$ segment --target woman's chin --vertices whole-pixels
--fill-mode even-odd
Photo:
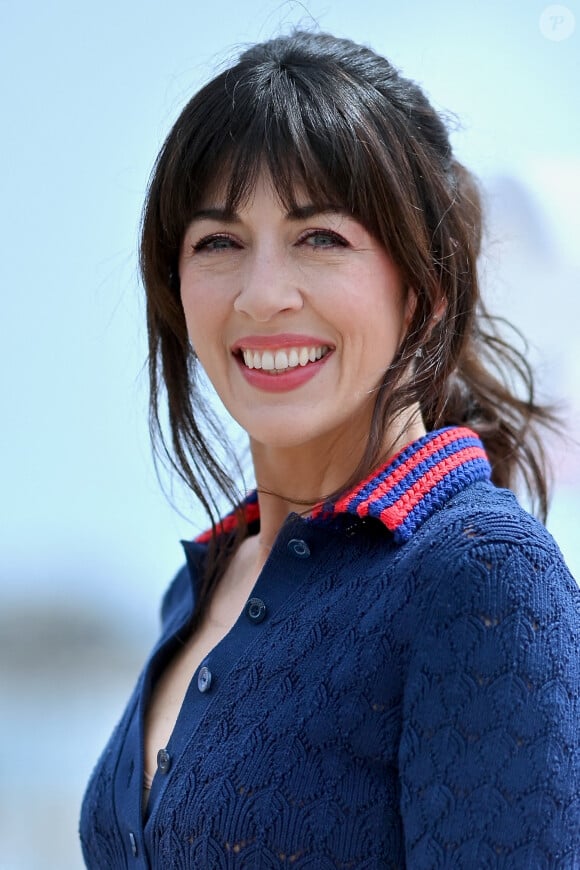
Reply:
[[[324,441],[324,435],[329,434],[334,427],[314,413],[312,408],[287,408],[283,409],[270,407],[265,409],[246,411],[240,414],[230,414],[247,434],[251,442],[276,449],[286,449],[303,448],[309,444],[315,442]]]

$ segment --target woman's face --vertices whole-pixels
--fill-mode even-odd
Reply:
[[[219,193],[205,201],[186,230],[179,262],[181,297],[191,343],[223,404],[256,443],[280,447],[337,443],[366,443],[376,389],[392,361],[412,313],[413,295],[405,296],[400,273],[381,245],[355,220],[342,211],[316,209],[304,195],[296,212],[287,213],[278,201],[266,177],[261,177],[250,200],[236,214],[226,214]]]

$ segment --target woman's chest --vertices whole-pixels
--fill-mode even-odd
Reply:
[[[246,612],[241,617],[253,631],[243,646],[235,648],[237,626],[198,661],[197,668],[183,667],[180,676],[186,686],[173,730],[164,746],[171,760],[171,770],[156,773],[152,795],[151,813],[164,815],[164,807],[188,806],[187,814],[208,812],[218,790],[242,796],[280,789],[294,801],[313,800],[318,790],[336,790],[346,800],[343,778],[365,769],[371,778],[395,765],[401,719],[402,671],[395,640],[374,609],[336,595],[333,605],[306,589],[283,613],[268,619],[266,602],[259,598],[266,614],[261,622],[253,622]]]
[[[370,794],[379,799],[387,814],[396,804],[395,769],[400,728],[404,662],[400,654],[392,578],[363,567],[356,571],[334,558],[315,573],[303,557],[281,563],[288,569],[281,582],[268,582],[271,578],[260,578],[231,630],[200,658],[199,652],[178,673],[184,695],[173,730],[165,746],[164,763],[155,773],[146,826],[135,806],[135,788],[139,782],[142,718],[147,705],[147,668],[135,709],[118,733],[109,757],[114,769],[116,822],[134,833],[136,828],[150,852],[154,838],[172,837],[178,826],[181,836],[196,844],[219,829],[220,843],[240,841],[257,825],[270,843],[278,836],[271,828],[288,807],[293,808],[284,825],[311,825],[315,842],[316,818],[330,818],[338,806],[359,806],[364,818]]]
[[[158,671],[149,696],[145,701],[144,746],[145,786],[149,784],[155,769],[159,752],[164,751],[170,740],[193,677],[200,665],[219,644],[236,623],[259,573],[256,564],[247,557],[242,549],[231,562],[224,576],[215,589],[205,612],[194,628],[177,648],[174,653]]]

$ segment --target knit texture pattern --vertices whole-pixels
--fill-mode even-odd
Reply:
[[[314,870],[377,868],[517,870],[580,867],[580,593],[550,535],[520,508],[512,495],[483,480],[468,485],[401,543],[371,511],[335,514],[320,507],[318,523],[301,521],[311,557],[293,561],[285,545],[277,567],[287,558],[288,597],[259,627],[207,694],[207,705],[187,739],[145,828],[146,866],[158,868],[291,868]],[[111,798],[119,752],[134,714],[132,702],[92,776],[83,809],[80,835],[88,868],[129,868],[118,812]],[[164,637],[174,634],[190,598],[190,576],[186,570],[179,573],[164,602]],[[355,504],[365,502],[362,488]]]

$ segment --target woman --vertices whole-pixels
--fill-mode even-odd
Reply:
[[[142,273],[147,294],[153,431],[159,436],[161,387],[167,391],[170,433],[166,454],[211,516],[211,529],[185,546],[186,563],[163,599],[161,637],[87,789],[80,826],[85,859],[90,868],[268,868],[580,867],[580,594],[551,538],[506,489],[521,478],[544,513],[547,493],[538,425],[554,423],[549,411],[534,403],[530,373],[522,357],[494,334],[479,297],[476,269],[481,223],[476,187],[467,171],[454,160],[444,125],[419,89],[370,50],[328,35],[298,33],[255,46],[193,97],[173,127],[159,155],[145,205],[141,245]],[[201,365],[224,405],[248,434],[258,489],[241,501],[205,438],[222,433],[202,407],[197,374]],[[228,497],[232,511],[220,522],[215,515],[216,494]],[[516,398],[509,385],[516,376],[527,392]]]

